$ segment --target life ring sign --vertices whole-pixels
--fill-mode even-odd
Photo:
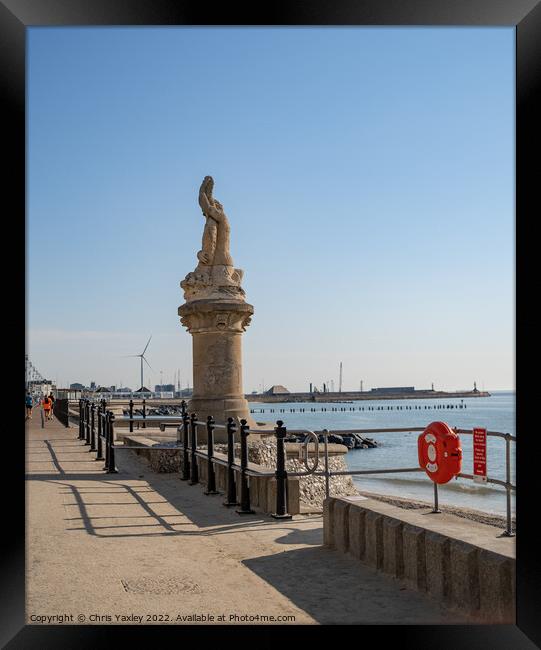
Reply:
[[[453,431],[449,425],[443,422],[433,422],[418,436],[418,455],[420,467],[425,470],[430,479],[434,482],[440,484],[446,483],[461,472],[462,451],[458,434]]]

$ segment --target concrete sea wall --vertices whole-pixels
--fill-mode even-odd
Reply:
[[[343,498],[331,497],[324,502],[324,544],[340,552],[349,554],[353,561],[360,561],[402,581],[408,587],[426,593],[447,606],[470,616],[473,622],[514,624],[516,595],[515,582],[515,554],[514,539],[502,537],[498,529],[451,515],[406,510],[363,497]]]

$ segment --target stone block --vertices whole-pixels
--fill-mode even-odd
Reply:
[[[276,504],[277,484],[276,479],[272,479],[266,482],[266,500],[268,512],[272,513],[276,513]]]
[[[427,591],[436,598],[444,602],[449,602],[451,592],[450,585],[450,538],[435,532],[427,531],[425,538],[426,572],[426,581]]]
[[[336,499],[329,497],[323,501],[323,542],[325,546],[334,547],[334,506],[336,502]]]
[[[366,511],[352,504],[349,510],[349,553],[359,560],[363,560],[365,556],[365,523]]]
[[[382,532],[383,536],[383,571],[397,578],[402,578],[404,570],[403,551],[403,523],[397,520],[385,517],[383,523],[383,528]]]
[[[300,484],[298,479],[294,478],[289,478],[287,481],[287,503],[288,513],[292,515],[299,514],[300,512]],[[267,479],[261,479],[264,480],[269,480]]]
[[[404,572],[403,577],[407,584],[414,589],[422,591],[426,591],[426,568],[425,545],[425,530],[416,526],[405,524],[402,531],[403,539],[403,550]]]
[[[383,560],[383,515],[374,512],[367,511],[365,518],[365,561],[371,566],[378,569],[382,568]]]
[[[249,477],[249,482],[250,498],[252,507],[255,506],[260,507],[259,500],[259,482],[265,480],[261,477]]]
[[[483,549],[478,556],[479,580],[480,615],[484,622],[491,624],[498,623],[515,624],[516,614],[516,595],[513,588],[514,584],[515,563],[512,559]]]
[[[337,500],[334,506],[334,529],[333,533],[334,539],[334,548],[339,551],[344,553],[348,551],[349,545],[349,515],[350,503],[341,500]]]
[[[479,564],[478,560],[479,550],[467,543],[455,540],[451,540],[450,547],[450,560],[451,604],[461,610],[475,616],[479,612],[480,606],[479,579]]]
[[[261,480],[258,484],[258,500],[259,506],[264,512],[271,513],[273,512],[268,501],[268,490],[271,480]]]

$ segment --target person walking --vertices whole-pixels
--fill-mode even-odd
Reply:
[[[46,420],[51,420],[52,406],[52,402],[48,396],[45,396],[43,400],[42,401],[42,405],[44,412]]]
[[[55,397],[54,398],[52,391],[49,395],[49,399],[51,403],[51,409],[50,413],[51,413],[50,419],[52,419],[54,411],[54,407]]]
[[[28,391],[26,394],[25,401],[26,411],[26,415],[25,419],[32,419],[33,404],[33,400],[32,396]]]

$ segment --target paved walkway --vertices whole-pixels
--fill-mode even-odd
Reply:
[[[106,474],[87,446],[77,439],[77,427],[66,428],[55,419],[43,428],[36,418],[27,425],[27,575],[26,608],[27,622],[103,624],[133,623],[134,614],[143,624],[194,623],[193,615],[214,616],[210,623],[269,623],[272,615],[277,623],[427,624],[467,622],[450,615],[433,601],[349,557],[322,546],[322,515],[298,515],[290,521],[277,521],[264,514],[241,516],[221,505],[223,496],[204,496],[202,486],[190,486],[172,474],[153,474],[144,461],[128,450],[116,452],[119,474]],[[64,615],[64,619],[45,618]]]

